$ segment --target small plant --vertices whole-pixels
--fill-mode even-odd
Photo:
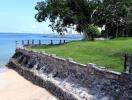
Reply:
[[[86,30],[89,37],[89,40],[94,40],[94,35],[101,35],[101,33],[98,28],[98,27],[92,24],[91,26],[90,24]]]

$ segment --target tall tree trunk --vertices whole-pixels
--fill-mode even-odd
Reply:
[[[83,40],[88,40],[89,38],[88,34],[86,34],[88,33],[84,31],[83,34]]]
[[[91,34],[91,40],[94,41],[94,34]]]
[[[116,28],[117,26],[116,31],[116,38],[118,38],[118,31],[119,33],[118,28],[118,22],[117,24]]]

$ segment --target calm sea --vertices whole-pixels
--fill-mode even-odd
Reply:
[[[79,40],[81,39],[81,36],[79,35],[69,35],[62,37],[57,36],[52,34],[48,35],[49,34],[35,34],[19,33],[0,33],[0,64],[4,64],[8,63],[9,59],[13,54],[15,51],[16,46],[16,42],[14,41],[18,41],[18,43],[21,43],[22,40],[25,40],[26,43],[26,40],[35,40],[35,43],[38,43],[38,40],[43,40],[43,43],[48,44],[49,44],[52,39],[54,43],[59,43],[60,40],[64,40],[68,41]]]

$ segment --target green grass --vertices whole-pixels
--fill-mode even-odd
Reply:
[[[120,38],[122,39],[118,39],[103,41],[92,41],[94,42],[86,41],[81,41],[73,42],[62,45],[48,46],[33,47],[30,49],[37,51],[45,51],[46,53],[55,54],[63,58],[72,58],[76,61],[80,63],[86,64],[89,63],[94,63],[99,67],[106,67],[110,69],[116,71],[120,71],[120,73],[123,69],[123,54],[127,52],[127,53],[132,54],[132,38],[126,38],[128,39]]]

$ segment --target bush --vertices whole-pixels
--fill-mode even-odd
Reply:
[[[101,35],[101,33],[98,28],[98,27],[92,24],[93,25],[89,25],[87,29],[87,32],[90,34]]]
[[[94,36],[97,35],[101,35],[101,33],[98,28],[98,27],[92,24],[93,25],[89,25],[87,28],[87,30],[86,30],[90,40],[94,40]]]

